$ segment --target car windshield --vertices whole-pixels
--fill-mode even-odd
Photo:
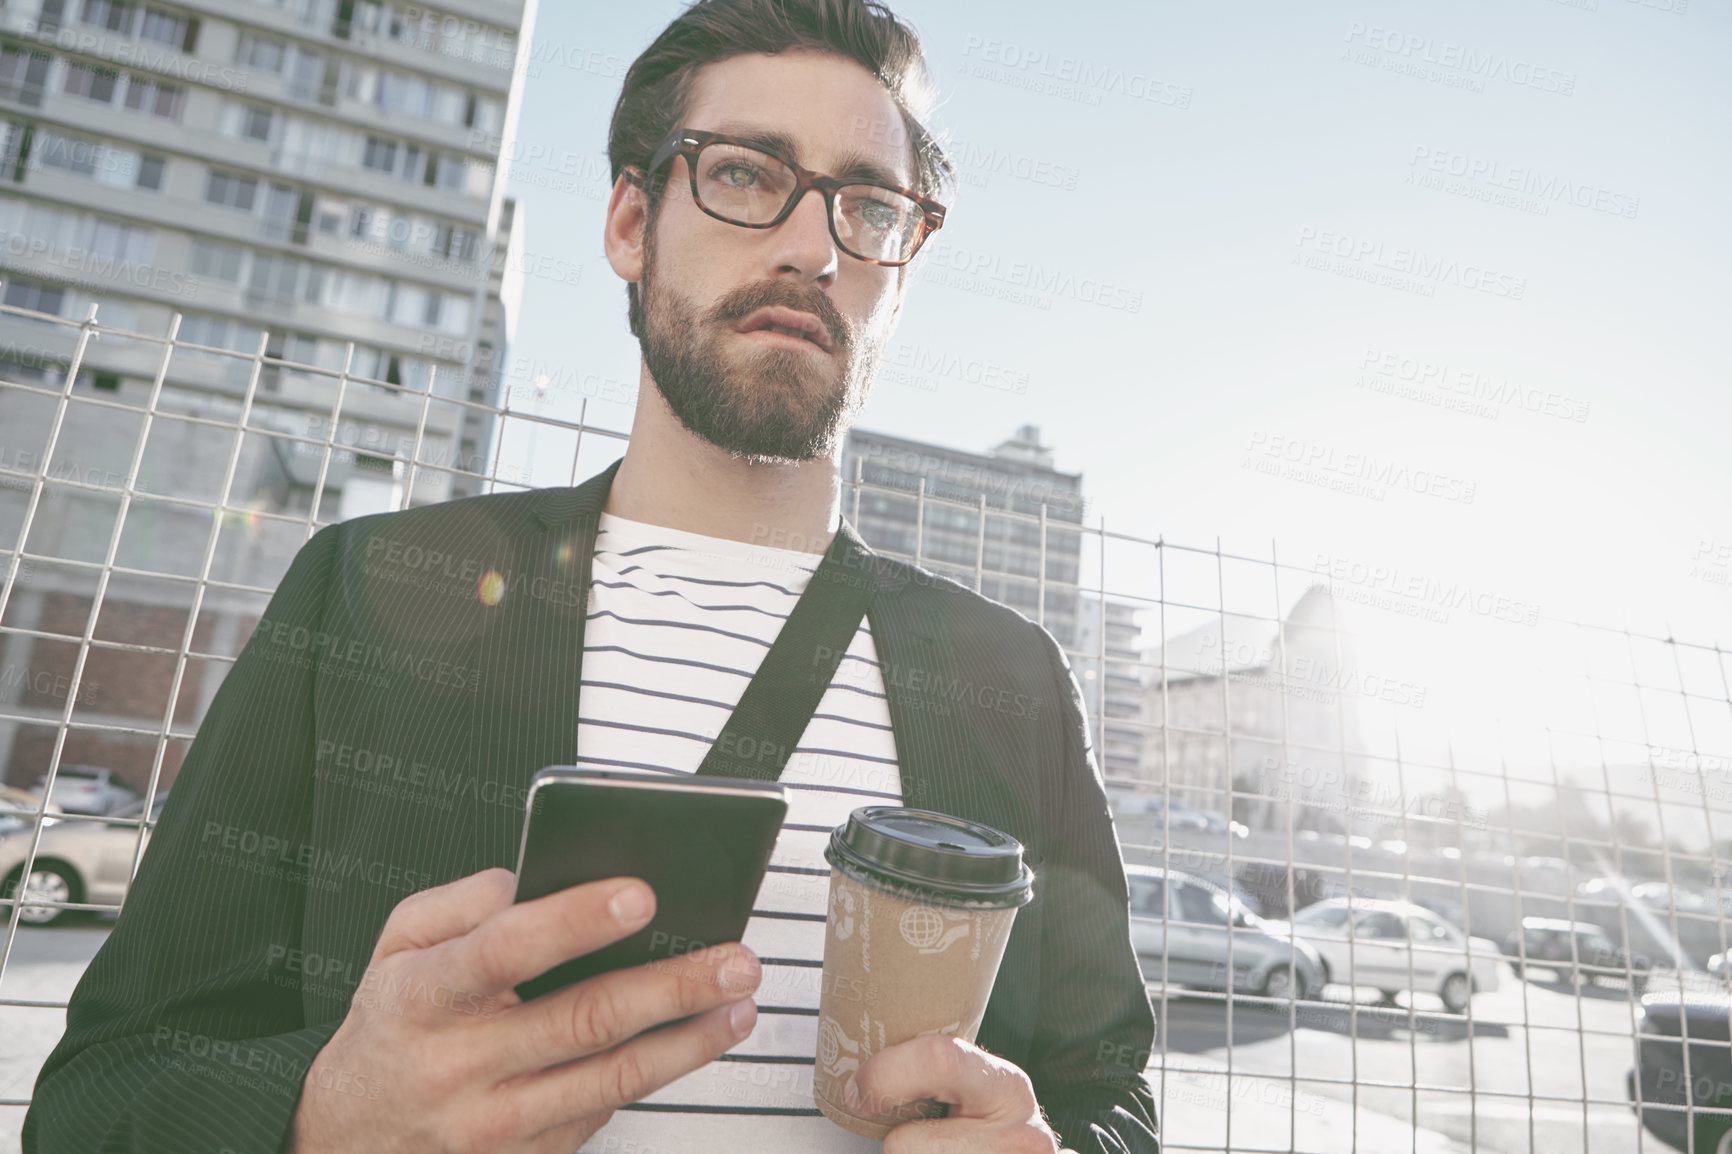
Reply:
[[[1340,928],[1347,922],[1348,910],[1343,906],[1314,905],[1299,912],[1293,919],[1295,923],[1311,927],[1330,928]]]

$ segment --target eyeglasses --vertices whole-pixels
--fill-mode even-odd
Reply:
[[[645,171],[650,175],[678,154],[686,159],[693,200],[707,215],[737,226],[759,229],[773,228],[787,218],[807,189],[816,189],[824,197],[831,235],[841,250],[866,263],[895,267],[908,263],[929,234],[942,226],[946,207],[914,190],[826,176],[726,135],[681,128],[655,151]]]

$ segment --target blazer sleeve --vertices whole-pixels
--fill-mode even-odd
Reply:
[[[1154,1015],[1130,936],[1128,887],[1103,780],[1092,750],[1079,686],[1061,650],[1046,629],[1033,625],[1050,665],[1063,747],[1043,788],[1043,803],[1052,820],[1036,884],[1046,908],[1040,959],[1041,995],[1028,1072],[1046,1116],[1067,1149],[1083,1154],[1159,1154],[1153,1093],[1144,1074],[1154,1040]]]
[[[341,528],[333,524],[314,535],[297,553],[250,639],[221,685],[183,763],[114,929],[79,981],[68,1004],[66,1032],[40,1071],[22,1130],[23,1154],[143,1154],[273,1154],[288,1136],[307,1068],[341,1022],[306,1025],[299,995],[280,960],[299,945],[306,886],[301,847],[309,845],[314,767],[314,633],[319,629]]]

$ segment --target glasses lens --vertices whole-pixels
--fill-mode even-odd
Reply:
[[[838,190],[836,201],[835,226],[843,247],[858,256],[876,260],[905,261],[912,256],[920,235],[924,213],[918,204],[907,196],[886,188],[870,185],[848,185]]]
[[[783,162],[759,150],[716,141],[699,151],[696,173],[697,200],[707,209],[741,224],[764,224],[776,217],[796,185],[794,174]]]

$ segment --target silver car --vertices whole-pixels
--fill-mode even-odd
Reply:
[[[117,774],[107,768],[63,763],[57,771],[50,800],[68,812],[92,814],[109,814],[138,800],[138,793]],[[46,774],[36,782],[36,793],[40,793],[46,782]]]
[[[1427,909],[1407,901],[1336,898],[1319,902],[1299,911],[1292,921],[1293,931],[1321,953],[1327,981],[1377,988],[1388,1001],[1400,990],[1436,992],[1450,1012],[1463,1012],[1472,993],[1497,989],[1502,958],[1498,945],[1484,938],[1469,937]]]
[[[1226,987],[1231,943],[1232,988],[1282,999],[1311,997],[1323,988],[1322,966],[1317,952],[1301,939],[1296,941],[1264,921],[1220,887],[1194,875],[1147,866],[1125,866],[1130,890],[1130,926],[1132,939],[1146,978],[1191,986],[1220,989]]]
[[[139,818],[144,814],[144,800],[139,800],[106,817],[50,818],[45,821],[31,872],[22,892],[25,903],[19,915],[20,923],[43,926],[74,920],[83,913],[35,903],[62,902],[119,905],[131,880],[135,850],[139,850]],[[10,916],[10,904],[19,887],[23,864],[35,831],[29,826],[0,836],[0,916]],[[168,794],[166,790],[158,793],[146,819],[142,836],[145,846]]]

